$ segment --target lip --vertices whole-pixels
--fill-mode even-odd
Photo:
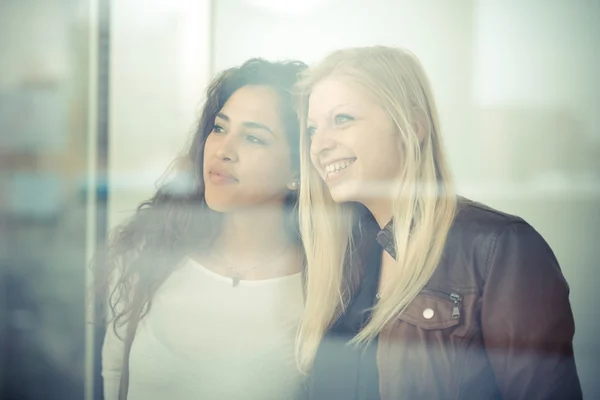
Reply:
[[[320,161],[321,167],[325,170],[327,166],[335,163],[344,161],[349,160],[354,161],[358,158],[354,157],[340,157],[342,158],[329,159],[325,159],[327,160]]]
[[[355,157],[345,157],[343,158],[339,158],[335,159],[327,160],[327,162],[322,162],[321,164],[322,170],[323,168],[324,180],[327,182],[332,182],[337,180],[347,173],[347,171],[357,158]],[[351,164],[346,168],[340,171],[334,172],[329,172],[325,169],[330,165],[339,162],[347,161],[351,161]]]
[[[215,184],[222,184],[233,183],[238,181],[236,177],[231,173],[224,168],[220,167],[211,167],[208,172],[210,181]]]

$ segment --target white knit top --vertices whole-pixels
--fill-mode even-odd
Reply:
[[[285,277],[263,280],[242,281],[234,288],[231,279],[212,272],[191,259],[186,259],[161,287],[154,298],[150,312],[140,321],[131,350],[128,400],[233,399],[293,399],[302,389],[302,378],[294,359],[294,340],[303,306],[301,277],[299,273]],[[114,333],[111,325],[106,335],[102,354],[105,400],[117,400],[122,361],[123,343]]]

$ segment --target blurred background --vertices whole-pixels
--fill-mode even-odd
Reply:
[[[88,306],[89,261],[94,249],[104,241],[107,230],[131,214],[138,203],[151,195],[157,180],[184,145],[198,117],[203,91],[216,72],[256,56],[274,60],[294,58],[311,64],[338,47],[382,44],[406,47],[418,55],[428,71],[438,103],[447,150],[460,193],[526,219],[544,236],[556,253],[570,286],[577,329],[575,340],[576,361],[586,399],[600,398],[599,294],[600,282],[600,79],[600,0],[420,0],[361,0],[0,0],[0,399],[102,399],[98,354],[104,330],[90,323],[95,310]]]

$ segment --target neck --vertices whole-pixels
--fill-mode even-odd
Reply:
[[[293,239],[287,231],[285,218],[289,218],[282,208],[270,206],[268,207],[224,214],[220,233],[213,243],[214,249],[220,253],[226,255],[230,262],[242,261],[246,263],[256,259],[263,259],[292,245]]]
[[[365,207],[369,210],[377,222],[379,226],[383,229],[389,222],[393,218],[392,208],[392,204],[391,200],[377,199],[370,199],[370,201],[363,203]]]

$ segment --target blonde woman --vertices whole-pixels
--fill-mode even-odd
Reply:
[[[300,99],[302,180],[300,198],[300,221],[307,260],[307,294],[297,351],[300,367],[310,374],[310,394],[312,399],[517,399],[582,398],[572,350],[574,323],[569,301],[569,289],[551,249],[541,236],[524,220],[455,195],[442,146],[437,112],[428,80],[418,59],[405,50],[381,47],[338,50],[309,70],[299,85]]]

